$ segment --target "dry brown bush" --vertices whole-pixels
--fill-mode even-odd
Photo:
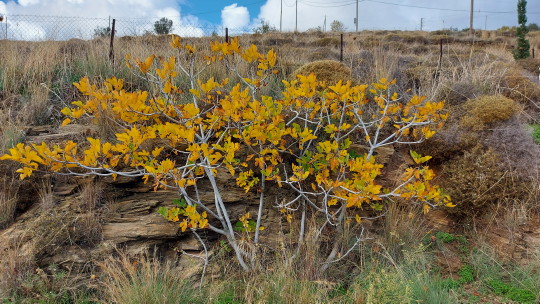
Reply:
[[[505,73],[504,78],[505,86],[503,93],[505,96],[523,104],[528,112],[535,113],[533,112],[540,113],[540,86],[524,74],[523,70],[515,68],[511,68]]]
[[[466,115],[460,120],[463,126],[476,130],[482,130],[493,125],[498,122],[505,121],[516,115],[521,109],[519,105],[511,99],[505,97],[501,95],[494,95],[490,96],[483,96],[469,101],[464,104],[464,107],[466,111]]]
[[[497,152],[502,162],[517,174],[521,179],[533,179],[538,177],[540,172],[540,145],[536,144],[531,134],[530,128],[526,125],[517,117],[514,117],[509,120],[494,126],[490,131],[485,134],[479,134],[484,144]]]
[[[456,81],[458,82],[448,84],[448,85],[442,88],[437,99],[445,100],[447,106],[457,106],[462,104],[469,100],[481,95],[482,92],[480,87],[474,84],[467,81]]]
[[[523,199],[529,196],[532,185],[518,176],[509,168],[505,168],[504,163],[494,150],[478,145],[469,151],[465,151],[462,155],[443,165],[440,171],[442,187],[451,195],[453,202],[458,206],[449,209],[450,212],[465,218],[474,218],[479,214],[485,212],[489,212],[490,208],[506,201]]]
[[[336,37],[325,37],[314,40],[311,44],[314,46],[321,47],[338,47],[340,44],[340,38]]]
[[[528,71],[529,72],[533,73],[533,75],[537,76],[540,71],[539,69],[540,67],[540,59],[538,58],[534,58],[530,57],[525,59],[520,59],[516,61],[520,67]]]
[[[351,71],[348,67],[337,61],[329,60],[324,60],[320,61],[316,61],[306,64],[295,71],[293,73],[294,76],[301,74],[302,75],[309,75],[313,72],[319,81],[325,81],[327,85],[334,85],[340,80],[346,81],[351,79]]]

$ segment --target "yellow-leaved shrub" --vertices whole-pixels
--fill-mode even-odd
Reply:
[[[423,205],[425,212],[438,205],[452,206],[449,196],[433,183],[434,173],[424,164],[431,158],[410,151],[415,164],[405,169],[397,185],[381,184],[382,167],[374,155],[375,149],[388,145],[419,143],[435,133],[447,117],[443,110],[444,102],[431,102],[420,96],[405,99],[392,90],[394,82],[384,79],[370,85],[352,85],[350,81],[331,84],[319,82],[313,73],[283,82],[284,88],[281,97],[264,96],[259,92],[275,77],[278,58],[273,50],[261,54],[255,45],[243,48],[235,38],[228,43],[211,43],[211,55],[204,54],[191,45],[183,43],[179,36],[172,36],[171,46],[178,50],[178,56],[167,58],[151,56],[141,60],[127,57],[127,64],[146,80],[150,90],[127,91],[121,79],[111,78],[98,85],[85,78],[74,84],[85,97],[61,111],[66,116],[63,126],[88,115],[98,120],[104,112],[123,129],[112,142],[89,137],[86,143],[69,141],[62,145],[19,144],[0,158],[21,162],[20,177],[24,179],[40,169],[77,175],[120,176],[141,177],[156,187],[177,190],[179,197],[173,208],[162,208],[158,211],[167,219],[178,224],[182,231],[188,230],[209,229],[224,236],[234,252],[242,268],[249,269],[256,264],[257,246],[247,247],[239,245],[239,238],[257,244],[265,241],[262,214],[269,206],[277,207],[291,224],[300,226],[298,243],[302,243],[307,212],[320,217],[318,231],[329,230],[336,234],[342,233],[345,225],[361,226],[365,211],[384,212],[388,203],[399,200]],[[258,212],[234,215],[224,202],[217,178],[219,174],[230,174],[245,191],[257,193],[259,203]],[[224,64],[241,82],[231,85],[228,79],[200,79],[201,72],[212,64]],[[278,203],[269,201],[265,195],[269,187],[282,187],[292,190],[293,196],[284,198]],[[350,248],[350,244],[342,244],[337,237],[321,270],[339,259],[336,254]],[[202,181],[211,186],[214,200],[202,200],[198,194]],[[360,156],[351,149],[352,143],[360,143],[368,148]],[[239,75],[239,65],[248,66],[249,75]],[[189,89],[183,91],[178,83],[187,78]],[[361,234],[353,247],[364,239]]]

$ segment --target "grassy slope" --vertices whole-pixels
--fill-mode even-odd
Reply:
[[[246,275],[230,269],[227,262],[230,258],[226,248],[217,248],[214,263],[202,288],[179,280],[178,271],[149,258],[141,260],[136,268],[124,257],[107,261],[102,266],[109,280],[106,286],[98,285],[97,290],[85,291],[62,271],[52,268],[44,276],[39,273],[25,275],[19,286],[14,286],[9,292],[18,294],[10,301],[34,303],[39,300],[43,303],[88,302],[94,298],[114,300],[120,303],[145,303],[142,299],[147,298],[149,303],[175,303],[182,302],[205,303],[344,303],[348,302],[369,303],[445,303],[506,302],[533,303],[540,289],[539,264],[522,265],[511,259],[500,257],[488,242],[483,242],[470,230],[458,231],[469,236],[463,237],[429,230],[424,218],[414,210],[394,210],[393,214],[374,224],[374,238],[341,263],[337,264],[324,276],[315,273],[318,251],[312,250],[292,264],[285,257],[287,252],[277,250],[263,271]],[[346,35],[344,62],[351,70],[354,81],[370,82],[382,77],[397,79],[401,90],[412,89],[414,93],[425,95],[432,99],[445,98],[451,106],[458,106],[469,98],[504,93],[499,84],[508,85],[507,71],[513,70],[510,80],[520,76],[508,48],[509,39],[490,34],[485,41],[472,47],[464,38],[450,38],[439,33],[366,32]],[[116,64],[108,62],[108,44],[102,40],[34,43],[1,41],[0,76],[0,152],[23,139],[27,125],[58,125],[60,119],[56,113],[67,103],[80,97],[70,84],[84,76],[97,80],[113,76],[126,78],[129,88],[145,88],[145,83],[124,69],[122,57],[129,52],[135,57],[144,57],[152,53],[166,57],[172,55],[163,38],[150,36],[142,38],[126,38],[116,40]],[[280,56],[279,65],[284,78],[303,64],[314,60],[339,58],[338,36],[326,34],[271,34],[240,37],[242,44],[254,43],[264,49],[275,48]],[[12,212],[14,198],[6,191],[14,187],[13,181],[5,180],[0,185],[6,194],[0,197],[0,209]],[[538,203],[537,198],[531,201],[521,200],[507,208],[530,210]],[[527,107],[527,101],[537,97],[534,89],[514,95]],[[227,69],[208,70],[208,76],[225,77]],[[280,83],[267,87],[267,94],[277,94],[280,90]],[[207,41],[190,39],[201,49],[206,49]],[[439,61],[439,41],[444,38],[443,59]],[[486,217],[499,215],[488,206]],[[532,45],[539,45],[537,34],[532,40]],[[538,117],[531,114],[527,119],[537,122]]]

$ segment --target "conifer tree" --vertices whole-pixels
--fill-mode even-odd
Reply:
[[[519,59],[528,58],[530,55],[530,45],[529,41],[524,37],[528,32],[528,28],[526,24],[527,20],[526,11],[527,0],[518,0],[517,6],[518,18],[518,26],[516,29],[516,33],[517,39],[516,46],[514,50],[514,58]]]

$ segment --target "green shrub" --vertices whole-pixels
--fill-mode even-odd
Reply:
[[[495,280],[486,281],[486,285],[490,287],[497,295],[503,296],[513,301],[520,303],[534,303],[536,299],[536,295],[529,290],[515,287],[503,282],[503,281],[497,279]]]
[[[532,133],[533,138],[535,142],[535,143],[540,144],[540,125],[534,124],[536,125],[532,125],[533,132]]]
[[[435,234],[435,237],[445,243],[450,243],[456,240],[456,236],[452,234],[440,231]]]
[[[468,283],[472,283],[474,280],[475,275],[474,274],[474,270],[471,266],[467,265],[464,265],[463,267],[459,269],[458,273],[459,277],[459,283],[464,284]]]

